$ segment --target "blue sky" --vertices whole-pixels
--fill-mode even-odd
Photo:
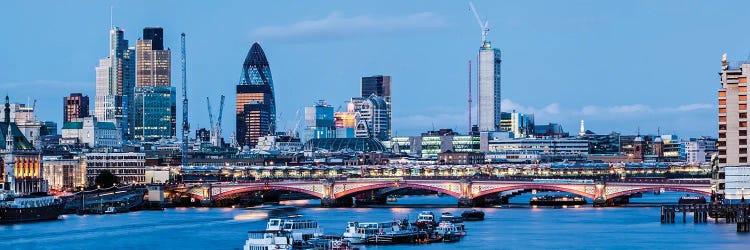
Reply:
[[[3,1],[0,16],[3,37],[0,41],[0,91],[9,93],[16,102],[37,99],[38,117],[43,120],[62,121],[62,98],[71,92],[82,92],[94,97],[95,68],[99,59],[107,55],[110,6],[114,6],[114,24],[126,29],[126,36],[133,45],[145,26],[163,26],[165,31],[165,45],[173,49],[173,86],[179,87],[179,33],[186,32],[188,39],[188,83],[192,129],[208,125],[205,97],[210,96],[215,110],[220,94],[227,95],[224,131],[234,131],[234,91],[245,55],[254,41],[260,42],[269,59],[274,79],[280,128],[290,130],[301,116],[303,107],[323,98],[336,107],[359,93],[359,77],[383,73],[392,76],[394,134],[411,135],[434,128],[452,128],[464,132],[467,127],[467,60],[475,60],[481,32],[465,1],[224,1],[220,3],[196,1]],[[744,31],[750,2],[668,1],[496,1],[476,0],[480,14],[489,20],[491,30],[488,37],[503,53],[502,79],[503,109],[535,113],[537,123],[560,122],[569,132],[576,132],[581,118],[586,120],[587,129],[600,133],[615,131],[632,134],[640,127],[642,133],[655,133],[659,126],[663,133],[677,133],[684,137],[716,134],[716,94],[721,54],[728,53],[730,60],[747,60],[750,49],[750,33]]]

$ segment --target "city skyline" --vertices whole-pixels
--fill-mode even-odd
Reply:
[[[188,4],[161,17],[137,15],[144,10],[136,4],[106,3],[87,4],[79,17],[48,25],[68,27],[59,31],[32,33],[27,45],[12,41],[0,41],[1,66],[14,74],[0,74],[0,86],[18,102],[29,98],[38,100],[38,117],[42,120],[62,121],[58,99],[75,91],[94,97],[94,67],[108,48],[109,5],[114,5],[114,25],[126,29],[126,39],[136,42],[140,28],[162,25],[168,32],[164,36],[165,48],[177,49],[179,32],[189,33],[188,82],[192,130],[208,126],[208,116],[202,100],[207,96],[227,95],[230,104],[239,63],[254,40],[260,41],[274,67],[279,131],[291,130],[296,121],[295,113],[319,99],[326,99],[335,107],[359,93],[359,77],[380,74],[393,76],[393,135],[412,135],[434,128],[451,128],[464,132],[466,120],[466,60],[476,61],[476,45],[480,39],[480,32],[466,3],[458,1],[441,6],[428,6],[415,2],[398,5],[394,2],[381,4],[368,3],[310,7],[311,14],[297,15],[292,10],[276,18],[260,13],[257,20],[237,20],[219,13],[232,13],[242,2],[208,9],[202,14],[219,19],[197,25],[185,13],[198,7]],[[719,86],[716,75],[720,68],[720,55],[726,51],[734,62],[750,51],[742,46],[749,37],[741,36],[729,43],[700,37],[728,28],[719,24],[743,17],[732,10],[711,10],[700,5],[676,6],[667,3],[595,4],[586,8],[537,20],[537,15],[550,14],[559,3],[547,3],[536,13],[522,12],[521,17],[514,16],[513,10],[527,10],[529,6],[481,1],[476,3],[481,13],[490,23],[489,40],[503,51],[503,110],[534,113],[537,123],[558,122],[569,132],[575,132],[579,120],[586,120],[587,129],[603,134],[614,130],[626,134],[655,133],[657,129],[687,137],[716,134],[716,105],[713,95]],[[51,40],[43,36],[70,32],[57,38],[54,48],[61,62],[40,62],[34,65],[46,74],[30,73],[25,60],[7,48],[21,49]],[[31,8],[11,3],[9,9],[19,10],[2,16],[14,18]],[[616,18],[608,18],[603,6],[625,8]],[[595,10],[606,14],[577,18],[575,12]],[[224,125],[225,139],[235,125],[231,119]],[[51,89],[50,93],[30,92],[27,87]],[[33,53],[51,53],[48,46],[39,46]],[[278,9],[283,6],[263,3],[258,8]],[[575,23],[582,29],[564,30]],[[50,8],[40,12],[55,17]],[[72,36],[81,36],[85,41],[73,41]],[[32,31],[41,24],[29,23]],[[657,18],[664,13],[674,19]],[[603,81],[611,87],[601,89]],[[719,13],[724,19],[713,20]],[[530,72],[541,72],[532,78]]]

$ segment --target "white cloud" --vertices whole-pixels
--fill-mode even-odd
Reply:
[[[347,17],[335,12],[321,19],[307,20],[300,21],[296,23],[285,25],[276,25],[266,26],[255,29],[252,33],[253,37],[259,39],[283,39],[298,38],[321,37],[332,36],[339,37],[368,34],[376,34],[391,33],[403,31],[438,29],[446,26],[446,22],[435,14],[430,12],[415,13],[410,15],[403,16],[377,17],[366,15]]]

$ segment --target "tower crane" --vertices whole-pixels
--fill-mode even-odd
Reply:
[[[487,42],[486,38],[487,34],[489,31],[488,25],[488,21],[486,20],[482,21],[473,3],[473,1],[469,1],[470,8],[474,15],[481,29],[482,35],[482,45],[483,45]]]
[[[181,33],[181,54],[182,94],[183,107],[182,108],[182,133],[181,158],[181,162],[183,166],[187,165],[188,147],[189,126],[188,117],[188,101],[186,87],[186,54],[185,37],[185,33]]]
[[[214,125],[214,123],[212,111],[210,103],[210,101],[209,97],[206,97],[207,103],[208,112],[210,124],[209,130],[213,131]]]
[[[212,138],[212,145],[216,147],[220,147],[221,145],[221,135],[222,131],[221,126],[222,121],[225,96],[221,94],[220,104],[220,108],[219,110],[217,122],[212,134],[213,134]]]

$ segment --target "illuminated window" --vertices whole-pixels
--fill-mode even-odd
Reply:
[[[726,100],[722,99],[723,100],[719,100],[719,105],[726,105]]]
[[[747,101],[747,95],[740,95],[739,98],[740,101]]]
[[[719,108],[719,113],[722,114],[726,113],[726,108]]]
[[[745,77],[741,77],[737,79],[739,80],[739,83],[747,83],[747,78]]]
[[[720,116],[719,118],[719,122],[726,122],[726,117],[724,116]]]
[[[719,91],[719,97],[725,97],[726,96],[726,92],[724,91]]]
[[[739,106],[739,110],[747,110],[747,104],[740,104]]]

